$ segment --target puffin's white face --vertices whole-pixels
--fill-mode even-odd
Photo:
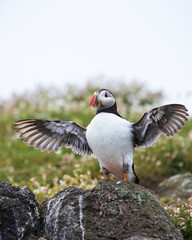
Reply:
[[[100,110],[103,109],[109,108],[115,104],[115,99],[112,93],[106,89],[102,89],[97,91],[96,91],[91,99],[90,104],[91,106],[96,108]]]

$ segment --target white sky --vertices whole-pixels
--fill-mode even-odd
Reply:
[[[61,87],[68,83],[82,85],[89,79],[101,74],[109,78],[121,78],[128,82],[134,80],[145,82],[151,89],[158,90],[162,89],[169,96],[171,101],[185,101],[186,93],[192,99],[192,0],[118,0],[36,0],[0,0],[0,79],[1,83],[0,92],[0,98],[5,98],[13,92],[20,92],[31,89],[39,84],[44,85],[54,84]]]

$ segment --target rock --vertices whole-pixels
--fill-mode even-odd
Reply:
[[[106,240],[110,239],[135,240],[139,239],[148,240],[156,239],[169,240],[173,239],[176,240],[183,239],[181,233],[175,228],[166,212],[161,206],[153,194],[143,187],[132,183],[114,180],[101,180],[94,189],[85,191],[81,189],[73,187],[70,187],[58,193],[50,199],[45,201],[41,206],[42,217],[43,219],[44,234],[53,240],[69,239],[72,240],[80,239],[93,240]]]
[[[151,238],[139,236],[135,237],[128,238],[125,240],[157,240],[161,238]]]
[[[26,240],[33,236],[37,235],[40,217],[39,218],[38,204],[33,193],[27,188],[22,188],[13,186],[6,182],[0,182],[0,240],[15,240],[19,239]]]
[[[187,202],[188,200],[192,195],[192,173],[186,173],[182,174],[179,174],[171,177],[165,180],[159,184],[159,195],[163,197],[169,197],[173,199],[175,199],[180,198],[182,201]]]

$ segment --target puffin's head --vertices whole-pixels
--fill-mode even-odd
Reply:
[[[90,106],[97,108],[99,110],[108,108],[112,107],[115,103],[116,102],[115,99],[114,95],[108,90],[106,89],[100,89],[96,91],[90,101]]]

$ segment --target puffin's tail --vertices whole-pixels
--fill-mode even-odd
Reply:
[[[133,173],[135,176],[135,178],[134,183],[139,184],[140,182],[140,181],[135,172],[134,167],[134,162],[132,166]]]

